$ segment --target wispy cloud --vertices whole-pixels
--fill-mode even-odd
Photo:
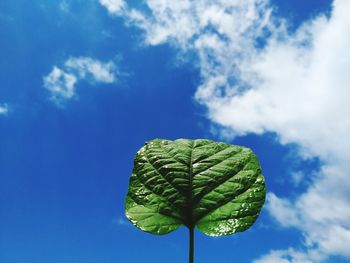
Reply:
[[[114,218],[112,221],[112,222],[114,225],[119,226],[129,226],[131,225],[130,222],[128,222],[126,218],[121,216],[117,218]]]
[[[255,262],[277,262],[281,263],[298,262],[320,262],[333,255],[339,255],[350,258],[350,253],[345,244],[350,244],[350,216],[348,207],[350,206],[350,179],[347,175],[350,165],[350,141],[348,137],[350,130],[349,118],[350,114],[349,93],[350,77],[350,55],[348,51],[350,20],[348,13],[350,2],[346,0],[334,0],[331,13],[327,16],[322,14],[306,22],[294,32],[290,32],[287,21],[275,15],[269,0],[210,1],[170,0],[145,0],[149,13],[129,8],[123,3],[123,13],[115,12],[116,15],[123,15],[128,23],[144,30],[144,42],[149,45],[169,43],[183,53],[190,52],[197,54],[201,78],[195,97],[199,103],[208,108],[208,119],[230,130],[232,137],[251,133],[262,134],[266,132],[277,133],[282,144],[293,143],[299,144],[301,157],[315,156],[321,159],[323,166],[318,175],[313,177],[310,187],[297,198],[281,198],[270,192],[267,206],[271,214],[282,226],[299,228],[305,238],[304,249],[300,251],[290,248],[273,252]]]
[[[9,110],[9,106],[6,104],[0,104],[0,116],[2,115],[4,116],[8,114]]]
[[[51,98],[57,105],[61,105],[66,101],[75,97],[76,93],[76,88],[79,81],[85,80],[92,84],[97,83],[104,83],[108,84],[115,83],[117,79],[116,75],[117,73],[117,67],[114,62],[110,61],[106,62],[102,62],[98,60],[87,57],[74,57],[67,60],[62,67],[54,66],[51,72],[43,78],[44,86],[51,94]]]
[[[64,0],[59,3],[59,8],[62,12],[66,13],[70,13],[70,7],[68,3]]]
[[[109,14],[114,15],[118,15],[122,13],[123,9],[127,6],[125,1],[123,0],[99,0],[99,3],[103,6],[108,10]]]
[[[102,62],[98,60],[86,57],[80,57],[78,58],[70,58],[65,62],[65,66],[66,70],[75,72],[79,79],[89,79],[93,81],[104,83],[112,83],[116,81],[116,67],[115,63],[110,61],[108,62]]]

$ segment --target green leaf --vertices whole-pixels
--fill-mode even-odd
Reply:
[[[154,234],[163,235],[175,230],[182,225],[192,228],[196,227],[207,235],[216,236],[226,235],[244,231],[250,227],[256,220],[264,203],[266,192],[265,185],[258,159],[250,149],[244,147],[206,140],[195,140],[181,139],[173,141],[160,139],[156,139],[146,143],[138,152],[134,160],[134,165],[126,200],[126,216],[133,224],[142,230]]]

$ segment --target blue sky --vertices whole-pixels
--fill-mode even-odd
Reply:
[[[207,138],[251,147],[259,156],[267,184],[268,194],[267,202],[256,224],[247,232],[220,238],[210,238],[196,231],[196,262],[240,262],[267,263],[350,262],[348,247],[350,240],[350,181],[346,173],[349,166],[349,84],[350,54],[348,50],[350,19],[344,10],[350,7],[348,0],[312,1],[255,0],[232,3],[223,0],[213,1],[129,1],[113,0],[41,1],[1,0],[0,8],[0,262],[9,263],[33,262],[38,263],[180,262],[187,262],[188,234],[185,228],[161,237],[145,233],[132,226],[124,216],[124,203],[134,156],[144,142],[156,138]]]

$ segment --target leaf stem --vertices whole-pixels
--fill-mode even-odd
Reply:
[[[189,227],[189,263],[194,263],[194,227]]]

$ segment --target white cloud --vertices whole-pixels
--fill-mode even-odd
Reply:
[[[267,196],[267,203],[268,209],[274,216],[277,221],[283,226],[296,226],[300,224],[300,222],[297,214],[292,203],[288,200],[286,199],[282,199],[278,198],[275,194],[271,193],[270,192]]]
[[[68,73],[61,69],[54,66],[54,67],[50,74],[44,77],[44,85],[51,93],[52,98],[57,101],[57,100],[68,99],[72,98],[75,94],[75,86],[77,81],[77,77],[74,74]]]
[[[3,115],[7,115],[9,111],[9,106],[6,104],[0,104],[0,116]]]
[[[311,178],[312,184],[304,193],[292,200],[278,197],[271,192],[267,207],[272,216],[285,227],[295,227],[301,230],[305,238],[304,251],[292,249],[274,251],[255,262],[299,262],[320,262],[332,255],[339,255],[350,258],[350,254],[345,245],[350,243],[350,179],[347,175],[350,167],[350,140],[348,139],[350,131],[350,73],[350,53],[348,49],[350,41],[350,0],[334,0],[330,16],[320,15],[304,23],[299,29],[291,33],[287,28],[287,22],[273,13],[269,0],[241,0],[235,1],[145,0],[149,13],[125,7],[123,15],[128,23],[143,29],[145,43],[151,45],[169,43],[178,48],[181,53],[193,52],[197,55],[201,78],[201,82],[194,97],[208,109],[208,117],[214,122],[228,129],[234,136],[255,133],[273,132],[277,134],[282,144],[295,143],[301,147],[302,157],[313,156],[319,157],[323,164],[322,169],[316,178]]]
[[[319,262],[325,260],[326,257],[321,253],[319,251],[313,250],[308,251],[308,253],[304,253],[291,248],[284,250],[272,250],[269,254],[265,255],[260,258],[253,261],[253,263],[310,263]]]
[[[336,166],[325,165],[318,178],[310,188],[293,202],[289,200],[280,198],[273,194],[268,195],[267,209],[271,214],[282,226],[291,227],[296,227],[302,230],[306,237],[305,241],[308,247],[317,247],[317,251],[321,254],[328,255],[339,255],[350,258],[350,252],[348,246],[350,243],[350,229],[349,225],[350,219],[350,195],[349,191],[350,187],[350,181],[346,172],[350,167],[349,165],[343,166],[340,164]]]
[[[100,4],[102,5],[108,10],[109,14],[113,15],[117,15],[121,13],[126,6],[126,4],[124,0],[99,0]]]
[[[116,81],[116,77],[115,75],[116,69],[116,65],[111,61],[104,63],[103,62],[86,57],[81,57],[77,58],[72,58],[68,59],[65,63],[65,68],[71,71],[76,71],[77,75],[82,79],[91,78],[97,82],[108,83],[112,83]]]
[[[54,66],[52,71],[48,75],[43,78],[44,86],[51,94],[51,99],[59,105],[69,99],[73,99],[76,94],[76,86],[79,81],[86,80],[92,83],[106,83],[108,84],[116,82],[116,77],[117,67],[112,61],[104,62],[87,57],[79,57],[75,58],[69,58],[61,68]]]

